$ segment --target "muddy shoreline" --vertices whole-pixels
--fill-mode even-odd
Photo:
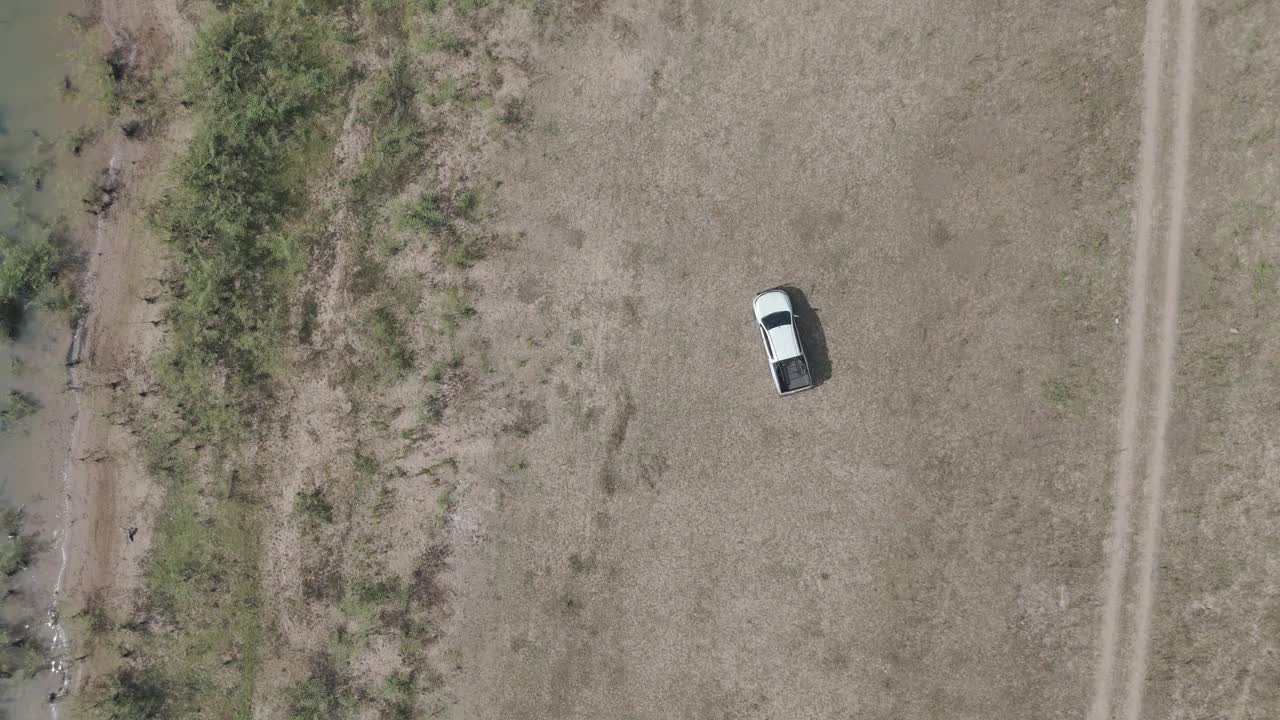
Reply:
[[[140,564],[149,544],[150,517],[161,497],[142,469],[133,450],[135,443],[126,420],[130,396],[147,392],[147,359],[163,340],[156,306],[149,302],[164,268],[159,246],[148,236],[143,219],[150,181],[162,177],[168,159],[180,143],[181,122],[167,122],[142,143],[125,136],[113,119],[106,142],[106,170],[116,188],[110,207],[97,215],[84,242],[85,268],[79,283],[80,296],[89,309],[72,334],[67,351],[68,386],[77,405],[61,487],[64,503],[57,546],[61,559],[49,621],[71,627],[55,629],[53,669],[63,675],[62,686],[51,703],[51,716],[57,718],[64,699],[92,681],[99,668],[76,623],[66,621],[92,604],[122,616],[132,607],[140,579]],[[114,47],[126,50],[128,62],[150,73],[164,72],[172,61],[177,14],[176,4],[162,0],[109,0],[101,5],[101,23]]]

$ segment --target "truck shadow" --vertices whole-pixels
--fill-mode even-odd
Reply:
[[[823,328],[817,310],[811,306],[805,293],[794,286],[785,285],[781,287],[790,296],[799,327],[799,332],[809,363],[811,375],[815,388],[830,379],[832,370]]]

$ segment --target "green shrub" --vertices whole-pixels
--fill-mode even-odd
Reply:
[[[13,678],[32,678],[47,668],[49,659],[39,639],[32,634],[31,626],[39,624],[30,617],[24,620],[0,619],[0,680],[9,680]],[[17,592],[13,588],[9,592]]]
[[[378,463],[373,457],[358,452],[353,455],[352,462],[353,470],[359,475],[363,477],[371,477],[376,474],[379,468]]]
[[[465,16],[484,8],[490,4],[490,0],[455,0],[455,8],[459,15]]]
[[[291,686],[285,693],[287,716],[290,720],[332,720],[346,716],[345,713],[357,700],[349,678],[338,667],[337,661],[327,653],[321,653],[313,657],[307,677]]]
[[[300,207],[306,147],[317,129],[316,118],[330,107],[340,72],[325,50],[332,30],[298,5],[251,2],[248,8],[213,18],[199,34],[187,71],[186,91],[196,118],[196,129],[185,154],[176,162],[172,187],[153,208],[152,221],[179,257],[175,299],[167,314],[174,334],[170,350],[161,360],[163,380],[196,430],[206,429],[202,419],[209,407],[225,405],[251,410],[266,384],[281,368],[281,340],[287,329],[286,294],[296,267],[299,239],[281,229]],[[226,376],[220,392],[211,392],[208,379],[216,373]]]
[[[412,119],[413,103],[416,91],[411,75],[407,55],[399,52],[382,72],[378,74],[367,90],[365,103],[360,113],[362,121],[373,124],[401,123]]]
[[[308,295],[302,302],[298,332],[298,342],[302,345],[310,345],[319,321],[319,304],[314,297]]]
[[[416,675],[412,672],[397,671],[386,677],[383,683],[382,692],[382,699],[386,707],[386,716],[393,720],[409,720],[414,717],[416,701]]]
[[[437,390],[424,397],[419,403],[417,409],[417,424],[422,427],[439,424],[443,419],[444,413],[447,408],[447,401],[443,394]]]
[[[331,524],[333,520],[333,509],[331,504],[324,496],[322,491],[318,488],[313,488],[309,490],[299,492],[295,495],[293,503],[293,512],[303,523],[304,529],[313,530],[321,525]]]
[[[438,193],[432,192],[424,192],[415,202],[408,206],[404,214],[400,219],[401,228],[425,233],[447,226],[448,218],[440,207],[440,199]]]
[[[434,28],[429,28],[417,37],[416,45],[422,52],[429,52],[440,50],[450,53],[462,53],[468,48],[468,42],[459,36],[448,31]]]
[[[389,307],[381,306],[370,313],[367,327],[371,358],[371,367],[379,381],[390,384],[399,381],[412,366],[412,353],[404,346],[403,329],[398,319]]]
[[[102,132],[101,128],[86,126],[82,126],[68,133],[65,138],[66,149],[76,155],[80,154],[84,147],[96,143],[101,136]]]
[[[62,254],[51,241],[50,232],[37,233],[29,242],[21,243],[0,235],[0,334],[9,339],[15,338],[19,331],[26,307],[38,294],[52,283],[64,262]]]
[[[108,675],[99,692],[103,700],[95,707],[93,716],[111,720],[143,720],[149,718],[174,717],[171,713],[176,695],[173,681],[158,668],[125,666]]]
[[[1042,382],[1041,393],[1044,403],[1057,410],[1067,410],[1075,406],[1079,399],[1077,391],[1074,385],[1061,379],[1055,379]]]
[[[372,132],[373,138],[359,169],[350,180],[352,197],[356,203],[364,204],[402,185],[412,166],[426,149],[426,137],[418,122],[414,108],[415,87],[406,54],[400,53],[374,78],[366,92],[366,100],[361,116]]]
[[[529,114],[528,109],[523,101],[513,98],[509,98],[503,102],[498,117],[499,122],[505,126],[513,128],[523,128],[528,126],[529,122]]]
[[[458,193],[454,198],[454,211],[461,217],[469,221],[474,222],[479,219],[479,212],[481,201],[480,195],[476,191],[470,190],[466,190]]]
[[[383,131],[378,134],[359,169],[351,180],[352,199],[357,203],[366,203],[394,188],[401,186],[408,175],[413,163],[418,160],[426,148],[426,139],[421,130],[414,124],[404,124]]]
[[[16,390],[10,390],[7,400],[0,402],[0,431],[8,429],[11,425],[24,418],[33,414],[38,410],[38,406],[33,399]]]
[[[470,267],[477,261],[484,257],[484,251],[476,243],[466,240],[455,240],[448,245],[443,258],[446,266],[457,269],[466,269]]]
[[[449,103],[457,99],[459,95],[459,89],[456,79],[452,78],[445,78],[439,82],[427,97],[428,104],[432,107],[439,107]]]
[[[451,336],[455,334],[464,319],[473,315],[475,310],[467,304],[464,288],[455,285],[447,288],[440,312],[440,333]]]
[[[0,531],[4,536],[0,541],[0,574],[11,576],[26,568],[34,557],[37,545],[35,538],[24,530],[25,514],[21,509],[3,508],[0,512]]]
[[[433,362],[425,376],[425,379],[430,382],[440,382],[448,370],[454,370],[462,367],[464,360],[464,354],[460,351],[455,350],[448,358],[442,361]]]

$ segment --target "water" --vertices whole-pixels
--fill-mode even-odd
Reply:
[[[74,383],[65,362],[73,332],[67,318],[39,310],[29,313],[17,341],[0,344],[0,398],[7,398],[10,390],[18,390],[37,401],[38,411],[0,434],[0,497],[7,506],[25,508],[28,528],[36,532],[44,546],[31,570],[8,581],[20,591],[6,600],[6,616],[29,618],[42,643],[53,651],[54,661],[34,677],[8,683],[0,700],[0,717],[27,718],[58,717],[48,698],[62,693],[69,678],[66,660],[68,644],[57,609],[70,548],[63,543],[69,512],[69,474],[75,461],[68,453],[77,432],[78,395],[69,389]],[[89,148],[76,158],[68,138],[86,123],[94,123],[95,112],[83,93],[66,92],[66,78],[78,78],[76,55],[92,55],[92,37],[75,32],[67,19],[69,13],[86,14],[81,0],[0,0],[0,174],[0,233],[22,242],[63,217],[75,237],[92,233],[93,228],[81,207],[79,197],[103,162],[100,149]]]

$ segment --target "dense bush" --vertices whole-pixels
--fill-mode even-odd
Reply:
[[[201,32],[189,64],[185,93],[199,121],[188,149],[176,164],[173,187],[154,208],[153,222],[178,255],[177,299],[168,310],[174,333],[171,349],[161,360],[161,380],[195,429],[230,433],[235,420],[224,409],[248,410],[282,363],[281,344],[286,336],[287,291],[300,263],[303,240],[288,225],[301,204],[306,187],[304,173],[310,139],[320,132],[316,116],[329,106],[341,72],[326,49],[332,35],[330,28],[296,4],[256,3],[213,20]]]
[[[21,243],[0,235],[0,335],[7,339],[14,339],[19,331],[26,306],[43,290],[53,282],[63,262],[63,256],[53,242],[49,232],[35,234],[29,242]]]

